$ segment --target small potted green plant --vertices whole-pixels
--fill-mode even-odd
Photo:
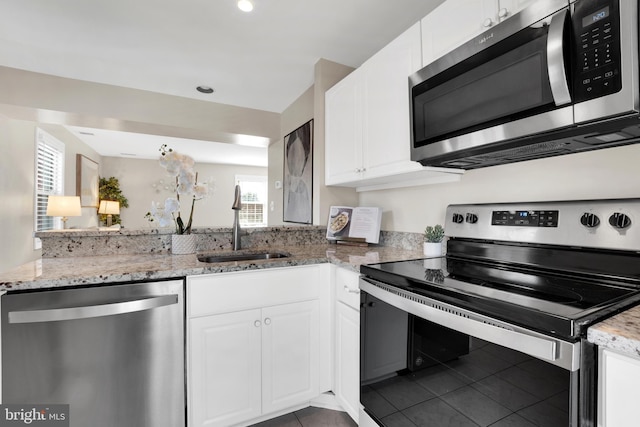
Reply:
[[[434,226],[427,226],[424,233],[425,240],[424,245],[424,255],[429,257],[442,256],[443,250],[442,246],[442,242],[444,238],[444,228],[438,224]]]

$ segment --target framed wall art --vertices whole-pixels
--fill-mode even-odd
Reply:
[[[93,207],[97,208],[99,205],[99,164],[81,154],[76,154],[76,195],[80,197],[82,207]]]
[[[313,119],[303,125],[284,137],[284,169],[283,198],[284,202],[283,221],[306,224],[312,224],[313,156]]]

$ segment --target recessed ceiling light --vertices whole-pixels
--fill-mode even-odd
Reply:
[[[196,88],[199,92],[207,94],[210,94],[214,92],[214,89],[210,87],[201,85]]]
[[[253,10],[253,3],[249,0],[239,0],[237,3],[239,9],[245,12],[249,12]]]

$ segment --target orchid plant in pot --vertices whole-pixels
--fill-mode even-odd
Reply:
[[[195,236],[191,235],[195,202],[205,197],[208,193],[208,184],[203,182],[198,182],[198,175],[193,168],[195,163],[193,159],[187,155],[179,154],[164,143],[160,148],[161,155],[160,160],[160,165],[165,168],[168,174],[175,178],[175,185],[174,190],[177,196],[167,198],[163,205],[152,201],[151,210],[145,216],[150,221],[157,221],[159,227],[175,226],[175,232],[172,236],[172,254],[186,254],[195,252]],[[183,201],[187,200],[190,204],[190,211],[186,225],[181,215],[181,196]]]

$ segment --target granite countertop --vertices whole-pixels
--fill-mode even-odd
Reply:
[[[423,258],[423,253],[418,250],[408,250],[382,246],[361,247],[331,244],[319,245],[288,245],[267,248],[253,247],[248,251],[262,250],[287,252],[292,255],[286,258],[219,263],[205,263],[198,261],[196,254],[188,255],[150,254],[126,255],[84,256],[64,258],[46,258],[25,264],[15,269],[0,274],[0,291],[40,289],[91,284],[107,284],[120,282],[152,280],[205,274],[324,263],[329,262],[358,272],[361,264]]]
[[[639,305],[610,318],[589,328],[587,337],[588,341],[604,348],[614,350],[632,357],[640,358],[640,305]]]

